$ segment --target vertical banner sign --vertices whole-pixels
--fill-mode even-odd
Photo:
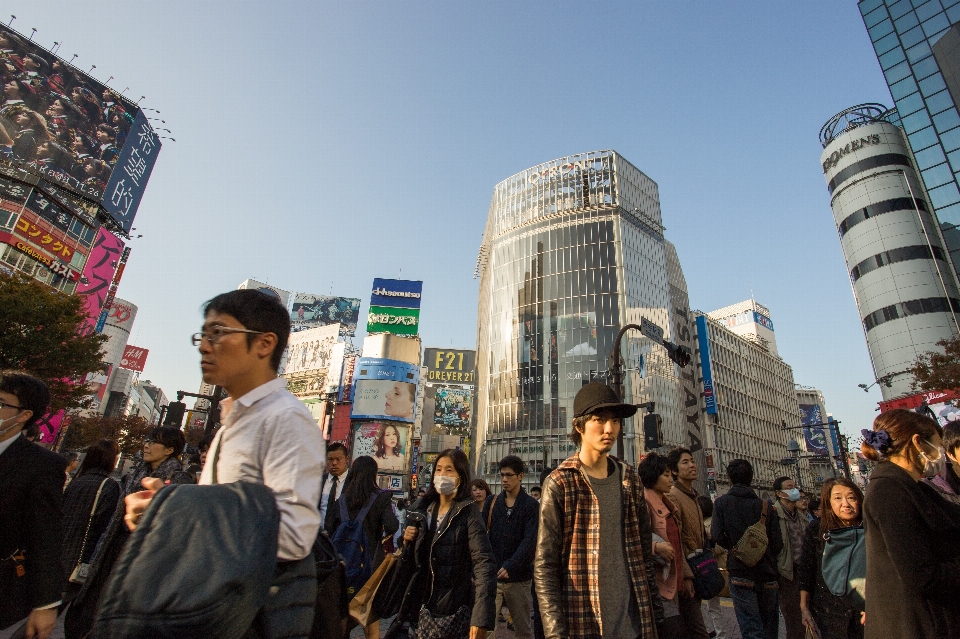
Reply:
[[[823,427],[816,427],[825,422],[820,406],[816,404],[799,404],[801,424],[803,427],[802,431],[804,436],[806,452],[820,456],[828,456],[829,452],[826,433]]]
[[[422,281],[395,280],[374,278],[373,287],[367,321],[367,330],[368,334],[389,333],[400,335],[417,335],[419,331],[419,318],[422,289]]]
[[[95,329],[97,333],[102,333],[103,328],[107,319],[109,311],[115,298],[117,289],[125,267],[125,265],[130,253],[130,247],[125,247],[123,251],[100,315]]]
[[[87,318],[86,326],[92,331],[96,325],[110,289],[110,285],[118,267],[124,248],[124,242],[114,235],[101,227],[98,232],[94,245],[91,249],[75,293],[83,299],[83,311]]]
[[[699,345],[705,404],[705,411],[709,414],[717,414],[717,408],[714,385],[712,376],[709,341],[705,316],[699,315],[696,319],[698,345]]]
[[[161,145],[142,110],[138,110],[136,117],[106,187],[102,203],[104,208],[125,232],[129,233],[148,180],[155,164]]]

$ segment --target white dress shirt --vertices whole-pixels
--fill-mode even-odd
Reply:
[[[337,481],[336,494],[330,497],[331,488],[334,476],[332,474],[327,477],[323,487],[320,503],[320,515],[322,524],[326,519],[326,514],[329,505],[336,501],[342,493],[349,471],[347,468],[342,474],[337,476]]]
[[[317,424],[303,403],[286,390],[286,379],[278,378],[258,387],[234,401],[229,413],[212,443],[199,483],[205,485],[213,484],[213,462],[217,459],[217,483],[243,481],[265,485],[274,491],[280,516],[280,525],[278,541],[278,559],[285,561],[302,559],[309,554],[321,525],[318,507],[320,485],[325,467],[326,445]]]

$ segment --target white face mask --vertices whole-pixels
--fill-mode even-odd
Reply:
[[[936,459],[932,459],[922,450],[918,449],[919,454],[925,463],[923,473],[924,476],[931,477],[945,473],[946,457],[943,447],[935,447],[926,440],[923,441],[937,450],[939,455]]]
[[[457,488],[456,478],[447,476],[435,475],[433,479],[433,485],[437,492],[446,496],[452,495],[456,492]]]
[[[17,424],[15,421],[19,415],[20,410],[18,413],[12,417],[5,419],[0,420],[0,436],[5,434],[14,428],[18,426],[22,429],[22,425]],[[7,422],[11,422],[15,422],[10,426],[6,426]]]

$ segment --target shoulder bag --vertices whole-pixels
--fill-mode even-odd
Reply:
[[[68,581],[72,583],[82,584],[86,581],[90,567],[90,563],[83,562],[92,523],[103,487],[110,480],[107,476],[101,483],[99,487],[89,515],[88,522],[82,544],[80,554],[78,557],[77,564],[70,576]]]
[[[769,504],[767,500],[763,500],[761,517],[759,521],[746,529],[740,539],[729,553],[748,567],[752,567],[759,563],[767,549],[768,543],[766,528],[766,521]]]
[[[865,610],[866,549],[865,540],[865,532],[862,526],[853,526],[831,530],[823,536],[825,541],[821,564],[821,571],[824,582],[830,592],[835,596],[840,598],[849,606],[861,611]]]

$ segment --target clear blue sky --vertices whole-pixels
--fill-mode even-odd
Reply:
[[[781,355],[793,367],[796,382],[824,390],[827,406],[850,433],[870,425],[880,395],[856,387],[874,380],[819,165],[818,129],[835,113],[856,103],[891,100],[854,1],[755,2],[450,2],[204,1],[122,2],[7,0],[17,28],[47,46],[63,41],[60,54],[105,81],[159,111],[177,142],[166,141],[135,223],[139,233],[118,295],[140,306],[131,342],[151,350],[144,375],[168,392],[198,389],[198,355],[187,339],[201,324],[201,302],[252,277],[296,291],[361,297],[364,313],[373,277],[402,277],[425,281],[421,333],[426,346],[475,347],[477,295],[473,270],[494,184],[542,161],[589,150],[615,149],[658,183],[667,237],[677,245],[694,307],[707,311],[754,296],[771,309]]]

